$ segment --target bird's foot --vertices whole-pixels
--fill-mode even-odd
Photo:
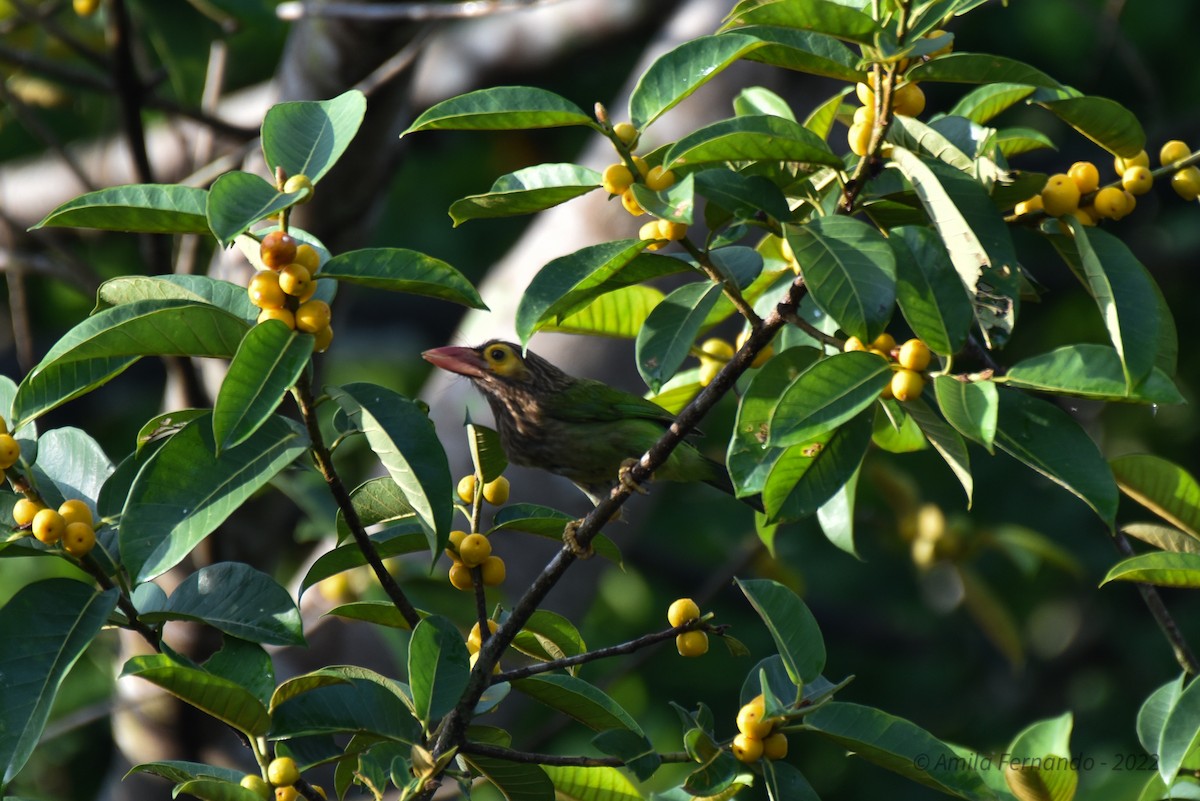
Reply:
[[[562,538],[564,543],[572,554],[579,559],[590,559],[594,554],[594,550],[590,543],[584,546],[579,543],[577,535],[582,522],[581,520],[572,520],[565,525]]]
[[[649,492],[638,482],[633,478],[632,473],[633,468],[639,463],[638,459],[630,458],[623,461],[620,466],[618,474],[619,483],[624,488],[630,491],[645,495]]]

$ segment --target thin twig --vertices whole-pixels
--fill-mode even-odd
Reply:
[[[1136,586],[1143,600],[1171,647],[1180,666],[1190,675],[1200,674],[1200,663],[1185,638],[1177,623],[1167,608],[1155,586],[1145,583],[1137,582]],[[1122,532],[1118,531],[1112,534],[1112,539],[1118,551],[1125,557],[1133,557],[1135,553],[1128,540]]]

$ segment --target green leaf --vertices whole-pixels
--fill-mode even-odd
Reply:
[[[164,608],[141,615],[144,621],[152,624],[170,620],[185,620],[207,624],[229,635],[256,643],[303,646],[305,642],[299,610],[288,592],[268,575],[240,562],[220,562],[200,569],[190,574],[173,592]]]
[[[16,592],[0,610],[0,640],[6,644],[0,653],[0,721],[0,763],[3,767],[2,785],[8,785],[24,766],[38,744],[57,694],[68,672],[97,635],[116,605],[118,592],[115,588],[101,593],[81,582],[63,578],[50,578],[27,584]]]
[[[1112,473],[1096,445],[1073,418],[1053,404],[1014,390],[1001,389],[999,393],[999,413],[995,443],[1003,450],[1080,498],[1109,526],[1113,527],[1118,499],[1117,487]]]
[[[244,771],[199,763],[180,760],[164,760],[134,765],[125,777],[138,773],[146,773],[160,777],[177,784],[198,778],[206,777],[234,781],[240,781],[241,777],[245,775]]]
[[[964,125],[962,120],[944,118],[936,121],[939,127],[928,125],[915,118],[896,114],[887,132],[887,140],[914,152],[950,166],[973,177],[979,168],[966,150],[973,152],[976,145],[975,136],[971,133],[969,125]],[[963,131],[964,136],[953,136],[956,131]]]
[[[1192,475],[1181,467],[1163,458],[1147,454],[1131,454],[1111,461],[1110,467],[1121,490],[1136,501],[1194,537],[1200,538],[1200,486]]]
[[[950,376],[936,376],[933,382],[938,405],[946,419],[959,433],[983,446],[988,452],[992,453],[997,424],[999,401],[995,384],[989,381],[960,381]]]
[[[886,361],[875,354],[860,351],[835,354],[817,362],[796,376],[780,395],[768,421],[767,444],[778,447],[807,443],[813,437],[832,430],[853,418],[875,401],[890,380],[891,372]]]
[[[1037,799],[1041,801],[1073,801],[1078,781],[1077,769],[1071,760],[1069,741],[1073,717],[1067,713],[1058,718],[1036,722],[1020,733],[1008,749],[1014,759],[1005,766],[1005,779],[1008,786],[1018,799]]]
[[[896,296],[902,314],[917,336],[935,352],[946,355],[957,353],[964,346],[973,318],[972,306],[946,249],[935,232],[926,227],[900,226],[892,229],[887,240],[895,255],[897,283]]]
[[[753,219],[760,211],[777,220],[785,220],[792,216],[785,197],[780,189],[766,177],[758,175],[745,175],[729,169],[715,168],[693,173],[696,192],[709,200],[709,205],[714,204],[740,219]]]
[[[672,292],[650,313],[643,328],[638,332],[636,344],[636,361],[639,373],[652,391],[658,392],[666,380],[671,378],[689,355],[689,350],[702,329],[709,313],[722,295],[722,284],[707,282],[689,283]]]
[[[307,437],[297,423],[274,416],[244,442],[217,455],[210,418],[202,416],[192,420],[165,442],[139,471],[129,491],[121,517],[119,539],[122,559],[137,583],[154,578],[179,563],[191,550],[275,475],[294,460],[308,447]]]
[[[824,668],[826,657],[825,645],[818,625],[810,610],[793,591],[775,581],[767,579],[734,580],[765,624],[773,639],[789,676],[797,687],[815,680]]]
[[[1057,89],[1062,88],[1060,83],[1044,73],[1020,61],[996,55],[964,52],[948,54],[914,66],[904,75],[908,81],[933,81],[995,85],[1000,84],[1016,84],[1024,86]]]
[[[817,511],[818,521],[825,536],[832,544],[849,554],[859,559],[854,533],[854,516],[856,504],[857,486],[860,472],[857,468],[852,475],[842,485]]]
[[[508,466],[508,462],[498,432],[494,429],[472,423],[467,423],[467,434],[473,463],[485,484],[491,482],[500,477]]]
[[[1186,400],[1165,373],[1151,365],[1151,372],[1137,390],[1131,391],[1124,375],[1122,362],[1118,352],[1109,346],[1090,344],[1078,344],[1060,347],[1052,351],[1027,358],[1012,366],[1003,378],[1007,385],[1060,394],[1112,401],[1126,401],[1157,404],[1183,404]]]
[[[497,87],[470,92],[441,102],[426,110],[400,136],[423,130],[510,130],[585,125],[600,129],[578,106],[557,94],[540,88],[516,86],[512,87]]]
[[[562,318],[556,323],[546,323],[539,329],[544,331],[615,337],[635,340],[652,311],[665,297],[661,291],[653,287],[638,284],[621,288],[595,298],[588,305],[576,312]]]
[[[567,163],[549,163],[534,166],[501,176],[487,193],[469,196],[453,203],[448,211],[456,227],[467,220],[505,217],[528,214],[547,209],[592,191],[601,184],[601,174],[583,166]]]
[[[762,492],[764,506],[770,522],[801,519],[814,513],[840,489],[857,471],[871,441],[872,428],[870,412],[864,412],[830,432],[818,436],[817,441],[788,448],[772,466]]]
[[[44,413],[105,383],[145,355],[201,356],[231,358],[249,326],[245,321],[211,305],[177,300],[135,302],[101,311],[81,322],[63,336],[23,380],[14,401],[10,426],[17,429]]]
[[[408,674],[418,719],[429,728],[454,708],[467,684],[470,672],[468,651],[461,634],[451,621],[441,616],[432,615],[421,620],[413,631],[408,650]]]
[[[505,530],[517,530],[562,542],[564,526],[577,518],[552,508],[531,504],[509,504],[500,509],[495,515],[493,527],[487,532],[489,536],[495,532]],[[591,543],[597,554],[618,564],[622,561],[621,553],[613,541],[601,533]]]
[[[912,184],[919,200],[948,250],[951,260],[971,299],[975,316],[987,341],[994,347],[1002,345],[1011,333],[1017,313],[1019,285],[1016,254],[1007,228],[996,212],[990,196],[975,180],[953,169],[937,163],[928,163],[901,146],[893,146],[893,163]]]
[[[845,86],[840,92],[813,109],[803,123],[805,128],[813,132],[824,140],[828,140],[832,132],[845,97],[853,93],[853,87]]]
[[[708,35],[686,41],[659,57],[641,76],[630,97],[629,114],[632,124],[639,130],[643,130],[660,116],[690,95],[749,51],[762,46],[762,42],[754,38],[737,35],[718,36]]]
[[[287,392],[295,383],[306,366],[313,351],[314,339],[312,335],[293,330],[279,320],[253,326],[245,336],[229,367],[216,398],[212,419],[215,440],[219,450],[240,444],[270,418]]]
[[[364,622],[396,629],[411,630],[411,625],[391,601],[360,601],[341,604],[330,609],[325,615]]]
[[[746,53],[743,58],[810,74],[852,82],[861,81],[867,76],[858,66],[859,59],[855,53],[835,38],[823,34],[778,26],[755,25],[739,28],[736,33],[726,35],[751,36],[764,42],[764,46]]]
[[[549,777],[554,784],[555,796],[563,801],[640,801],[644,798],[635,785],[618,770],[610,767],[560,767],[544,765],[540,767]]]
[[[819,165],[842,166],[842,159],[831,151],[825,141],[808,129],[792,121],[772,115],[736,117],[716,122],[688,134],[670,146],[663,158],[663,165],[668,169],[734,161],[792,161]]]
[[[885,34],[873,18],[848,4],[827,0],[741,0],[727,16],[722,31],[730,30],[737,31],[743,26],[756,24],[775,25],[826,34],[837,38],[869,45],[876,44],[876,37]]]
[[[643,733],[637,723],[624,709],[605,693],[588,682],[563,674],[543,674],[513,681],[513,688],[545,705],[561,712],[596,731],[615,729],[629,730],[638,734]]]
[[[184,782],[175,787],[173,792],[205,801],[254,801],[258,799],[262,798],[252,791],[241,787],[239,783],[215,779],[203,778]]]
[[[917,398],[904,403],[904,410],[919,426],[931,444],[958,479],[966,495],[969,507],[973,496],[973,477],[970,470],[969,453],[964,441],[957,431],[940,418],[925,402],[923,398]]]
[[[390,527],[403,524],[418,522],[414,511],[396,482],[386,475],[363,483],[352,492],[351,501],[363,525],[368,527],[383,523]],[[343,511],[339,509],[336,522],[338,541],[342,542],[352,534],[346,522]],[[429,546],[426,541],[422,547]]]
[[[49,429],[37,439],[37,459],[32,471],[34,481],[45,503],[56,507],[68,498],[81,499],[96,511],[92,501],[98,497],[105,482],[114,471],[114,467],[99,444],[83,430],[72,427]]]
[[[512,644],[515,649],[540,661],[550,661],[581,654],[586,651],[586,645],[580,633],[569,619],[548,610],[538,609],[531,616],[522,629],[515,637]]]
[[[340,158],[358,131],[366,113],[366,97],[360,90],[352,89],[332,99],[320,101],[296,101],[279,103],[268,109],[263,122],[261,136],[264,158],[269,169],[283,168],[287,176],[305,175],[314,183],[318,182]]]
[[[220,176],[213,184],[208,194],[207,213],[210,229],[221,243],[227,246],[239,235],[244,233],[254,224],[292,205],[301,197],[300,193],[284,193],[259,176],[240,171],[231,171]]]
[[[1200,553],[1200,540],[1172,527],[1151,523],[1134,523],[1122,526],[1120,530],[1124,533],[1162,550],[1171,552]]]
[[[1178,677],[1165,683],[1150,694],[1139,710],[1136,725],[1139,742],[1148,754],[1160,754],[1162,732],[1168,715],[1177,702],[1183,688],[1183,684],[1186,674],[1181,673]]]
[[[593,299],[613,290],[687,269],[681,261],[667,257],[642,253],[650,242],[638,240],[619,240],[590,246],[547,263],[534,278],[520,300],[516,315],[516,331],[522,343],[527,343],[534,333],[550,320],[559,321],[587,306]]]
[[[300,677],[300,684],[283,699],[278,692],[273,700],[270,734],[272,738],[287,739],[322,734],[362,733],[408,744],[417,741],[420,735],[419,725],[404,694],[404,687],[361,668],[350,666],[339,666],[322,670],[322,676],[311,674]]]
[[[206,209],[208,192],[203,189],[178,185],[140,184],[106,188],[82,195],[57,207],[31,229],[50,227],[68,227],[148,233],[189,233],[206,235],[210,234]]]
[[[224,636],[221,649],[206,660],[203,665],[204,670],[227,679],[248,689],[264,704],[268,703],[276,687],[274,668],[271,657],[262,645],[232,636]]]
[[[1033,129],[1018,127],[999,130],[993,140],[1000,150],[1001,154],[1008,158],[1041,149],[1057,149],[1053,141],[1044,134]]]
[[[543,767],[538,765],[517,763],[494,758],[471,755],[464,755],[464,759],[497,788],[506,801],[555,801],[555,787]]]
[[[976,771],[945,744],[911,722],[869,707],[850,703],[833,701],[821,706],[805,717],[806,728],[823,736],[849,751],[879,766],[941,792],[972,801],[993,801],[995,796]]]
[[[1168,587],[1200,588],[1200,554],[1184,553],[1158,552],[1135,556],[1123,560],[1112,567],[1101,582],[1101,586],[1112,581],[1130,581]]]
[[[1073,232],[1073,237],[1053,236],[1051,240],[1060,254],[1088,289],[1099,309],[1112,342],[1120,356],[1129,390],[1135,390],[1147,377],[1156,363],[1160,331],[1158,290],[1151,276],[1126,245],[1114,236],[1105,232],[1083,227],[1071,216],[1066,220]]]
[[[980,124],[984,124],[1026,98],[1034,91],[1034,87],[1027,84],[1013,83],[997,83],[990,80],[963,96],[948,113],[949,116],[961,116]]]
[[[1127,157],[1135,155],[1145,147],[1146,139],[1141,124],[1133,113],[1115,101],[1102,97],[1085,96],[1081,97],[1068,97],[1056,100],[1036,100],[1037,104],[1047,109],[1086,137],[1110,152]]]
[[[833,318],[844,331],[868,342],[883,332],[891,317],[896,295],[896,258],[886,239],[873,226],[853,218],[842,216],[824,216],[798,226],[786,226],[787,239],[801,268],[807,286],[818,306]]]
[[[1159,774],[1167,786],[1171,785],[1183,767],[1185,759],[1200,743],[1200,682],[1192,679],[1188,683],[1169,712],[1163,726],[1159,749],[1157,753]]]
[[[120,677],[138,677],[157,685],[186,703],[251,737],[266,735],[271,722],[265,705],[248,690],[228,680],[203,670],[178,663],[164,653],[132,657],[125,664]]]
[[[428,530],[429,547],[435,552],[448,534],[453,513],[452,484],[447,458],[428,415],[416,402],[386,388],[365,383],[353,383],[342,386],[327,387],[327,391],[359,430],[363,431],[371,448]]]
[[[246,286],[201,275],[183,275],[172,274],[159,276],[123,276],[105,281],[98,290],[96,312],[112,306],[122,305],[144,300],[182,300],[207,303],[220,308],[244,320],[255,320],[260,310],[250,301]]]
[[[733,104],[736,116],[770,115],[777,116],[796,122],[795,115],[786,100],[770,89],[760,86],[754,86],[743,88],[734,99]]]
[[[447,263],[419,252],[402,248],[370,248],[341,253],[322,266],[319,277],[336,279],[377,289],[400,292],[445,300],[472,308],[487,310],[486,306],[469,280]]]
[[[762,760],[763,773],[769,800],[774,801],[819,801],[819,797],[800,771],[783,761]]]

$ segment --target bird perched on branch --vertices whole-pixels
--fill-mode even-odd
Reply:
[[[422,357],[439,368],[468,377],[487,399],[492,410],[501,442],[509,460],[519,465],[539,468],[568,478],[598,504],[618,482],[625,463],[648,451],[675,419],[668,411],[648,400],[597,381],[573,377],[531,352],[522,355],[517,344],[492,339],[479,347],[443,347],[425,351]],[[725,468],[684,441],[673,450],[667,461],[653,472],[656,479],[685,482],[702,481],[733,495],[734,490]],[[757,498],[741,499],[760,510]]]

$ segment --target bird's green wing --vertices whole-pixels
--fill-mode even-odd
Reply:
[[[600,422],[634,418],[652,420],[668,426],[675,417],[667,410],[647,399],[590,379],[579,379],[565,391],[557,393],[553,403],[554,417],[569,422]]]

